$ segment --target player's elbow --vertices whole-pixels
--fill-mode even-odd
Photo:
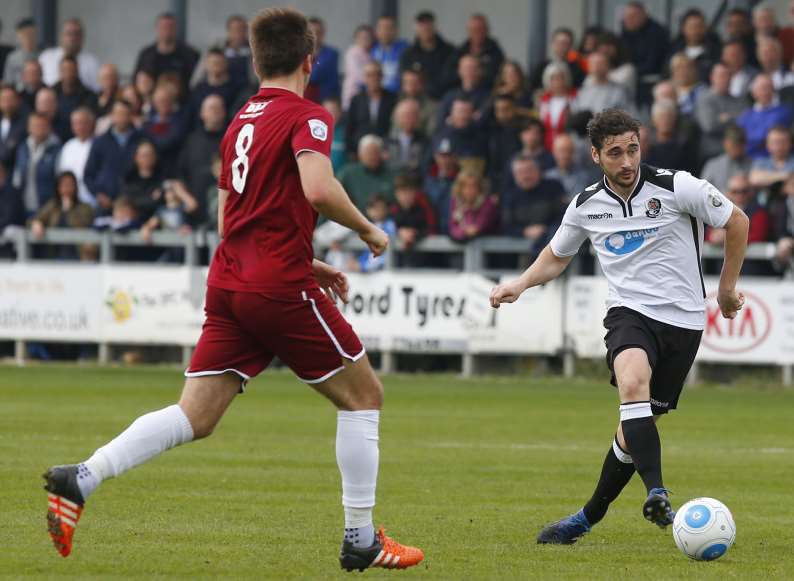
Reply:
[[[304,194],[307,200],[316,210],[326,206],[330,198],[330,189],[319,184],[315,184],[304,188]]]

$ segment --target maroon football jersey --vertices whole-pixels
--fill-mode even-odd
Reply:
[[[218,186],[229,193],[224,209],[223,237],[210,266],[208,285],[234,291],[262,292],[274,296],[297,298],[300,292],[316,286],[311,266],[313,258],[312,238],[318,215],[306,199],[301,184],[296,160],[299,153],[306,150],[329,156],[332,142],[333,118],[325,109],[287,90],[264,88],[251,98],[232,120],[220,145],[221,169]]]

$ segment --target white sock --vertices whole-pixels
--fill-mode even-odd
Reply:
[[[336,450],[337,461],[342,478],[343,505],[345,509],[345,522],[346,534],[358,546],[371,546],[374,541],[374,528],[372,524],[372,509],[375,504],[375,496],[379,459],[378,438],[379,410],[367,410],[363,411],[338,411]]]
[[[193,430],[187,417],[177,404],[139,417],[123,432],[110,442],[97,450],[92,456],[81,465],[86,471],[79,470],[78,485],[85,500],[103,480],[121,475],[128,470],[149,460],[163,452],[193,439]]]

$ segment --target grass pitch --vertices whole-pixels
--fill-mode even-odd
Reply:
[[[534,539],[541,525],[578,509],[590,494],[617,421],[617,397],[604,381],[517,378],[461,380],[450,376],[387,376],[387,398],[381,424],[381,462],[376,519],[400,540],[423,547],[427,561],[412,571],[366,571],[366,578],[489,579],[794,579],[794,440],[792,391],[709,386],[684,393],[680,409],[662,422],[666,483],[672,490],[676,507],[692,497],[706,495],[723,500],[732,510],[739,530],[736,544],[723,559],[712,563],[690,562],[676,549],[670,532],[661,532],[640,517],[644,491],[637,476],[600,525],[574,547],[537,546]],[[60,366],[0,369],[0,549],[0,578],[356,579],[338,569],[337,557],[342,519],[339,478],[334,459],[335,412],[329,404],[286,373],[269,373],[253,381],[210,439],[176,449],[114,481],[107,481],[90,500],[76,533],[74,553],[66,560],[55,554],[45,530],[45,498],[40,475],[50,464],[79,461],[127,426],[138,415],[174,402],[182,381],[178,370],[159,368],[118,369]]]

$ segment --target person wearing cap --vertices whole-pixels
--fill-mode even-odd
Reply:
[[[434,148],[433,162],[424,180],[423,189],[437,216],[437,224],[436,228],[439,235],[447,235],[449,228],[449,218],[451,210],[451,192],[459,171],[458,159],[453,151],[451,142],[449,138],[442,138],[437,141]]]
[[[433,100],[440,100],[446,90],[443,81],[444,67],[455,48],[438,33],[435,24],[435,16],[432,11],[424,10],[416,14],[415,21],[415,42],[403,52],[400,61],[400,71],[412,70],[421,73],[426,82],[426,92]]]
[[[5,61],[5,67],[3,73],[3,82],[18,88],[22,81],[22,73],[25,62],[29,60],[38,59],[39,54],[38,47],[37,32],[34,20],[31,18],[25,18],[18,21],[15,29],[17,41],[17,48],[11,51],[8,55]]]

